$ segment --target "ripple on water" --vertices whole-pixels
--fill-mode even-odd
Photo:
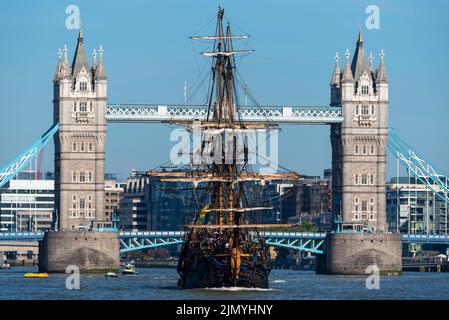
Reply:
[[[368,290],[365,283],[367,278],[363,276],[340,276],[318,275],[311,271],[273,270],[270,275],[270,289],[231,287],[183,290],[177,287],[179,276],[175,269],[138,269],[139,275],[132,277],[105,278],[104,274],[96,275],[81,275],[79,290],[67,290],[65,286],[67,274],[50,274],[50,278],[40,279],[29,279],[22,277],[25,272],[36,272],[38,268],[15,267],[9,270],[0,270],[0,299],[114,299],[199,300],[203,299],[260,300],[272,299],[276,300],[299,299],[315,300],[324,299],[449,299],[449,273],[413,273],[407,272],[400,276],[381,276],[379,290]]]

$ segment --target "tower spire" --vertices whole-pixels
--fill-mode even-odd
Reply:
[[[362,31],[361,24],[359,21],[358,30],[358,43],[362,43],[363,42],[362,37]]]
[[[359,24],[358,36],[356,45],[356,49],[354,55],[351,65],[351,68],[353,76],[355,81],[358,81],[359,77],[366,71],[368,74],[370,69],[368,63],[367,63],[363,46],[361,24]]]
[[[87,72],[89,69],[89,67],[83,45],[83,32],[81,20],[80,21],[79,26],[79,30],[77,46],[75,52],[75,53],[72,64],[72,76],[75,76],[82,70],[83,66]]]
[[[79,30],[78,41],[81,41],[82,43],[83,39],[83,32],[81,19],[80,17],[79,24]]]

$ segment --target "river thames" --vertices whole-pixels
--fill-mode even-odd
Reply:
[[[273,270],[270,276],[270,289],[249,289],[237,288],[181,290],[177,288],[178,275],[175,269],[156,269],[152,268],[138,269],[139,274],[135,276],[120,276],[116,278],[107,278],[102,275],[80,275],[80,290],[66,290],[66,274],[51,274],[49,278],[39,279],[24,278],[23,274],[27,272],[36,272],[37,268],[16,267],[9,270],[0,270],[0,299],[5,300],[36,299],[55,300],[53,299],[105,300],[116,299],[121,300],[134,299],[175,300],[201,300],[205,299],[250,300],[306,300],[329,299],[345,300],[364,299],[449,299],[449,273],[426,273],[410,272],[404,273],[400,276],[385,276],[380,278],[380,288],[368,290],[365,285],[366,277],[360,276],[340,276],[318,275],[311,271]]]

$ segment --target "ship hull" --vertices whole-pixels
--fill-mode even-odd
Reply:
[[[188,268],[178,267],[178,271],[180,275],[178,286],[183,289],[206,288],[238,287],[253,288],[268,288],[269,286],[268,279],[271,268],[265,263],[259,263],[257,262],[253,265],[242,264],[240,270],[238,279],[232,280],[230,266],[219,262],[212,257],[208,258],[202,258],[197,260],[195,266],[192,268]],[[182,262],[180,260],[180,266],[182,266]]]

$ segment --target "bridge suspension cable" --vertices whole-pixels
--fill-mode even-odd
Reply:
[[[2,187],[18,173],[34,158],[39,156],[39,154],[42,149],[59,129],[59,123],[57,123],[48,130],[36,141],[26,150],[21,154],[5,166],[0,169],[0,188]]]
[[[444,172],[434,166],[431,162],[427,160],[408,144],[392,129],[388,129],[389,137],[387,147],[393,154],[404,166],[408,170],[433,193],[444,201],[449,204],[449,190],[448,186],[449,178]]]

